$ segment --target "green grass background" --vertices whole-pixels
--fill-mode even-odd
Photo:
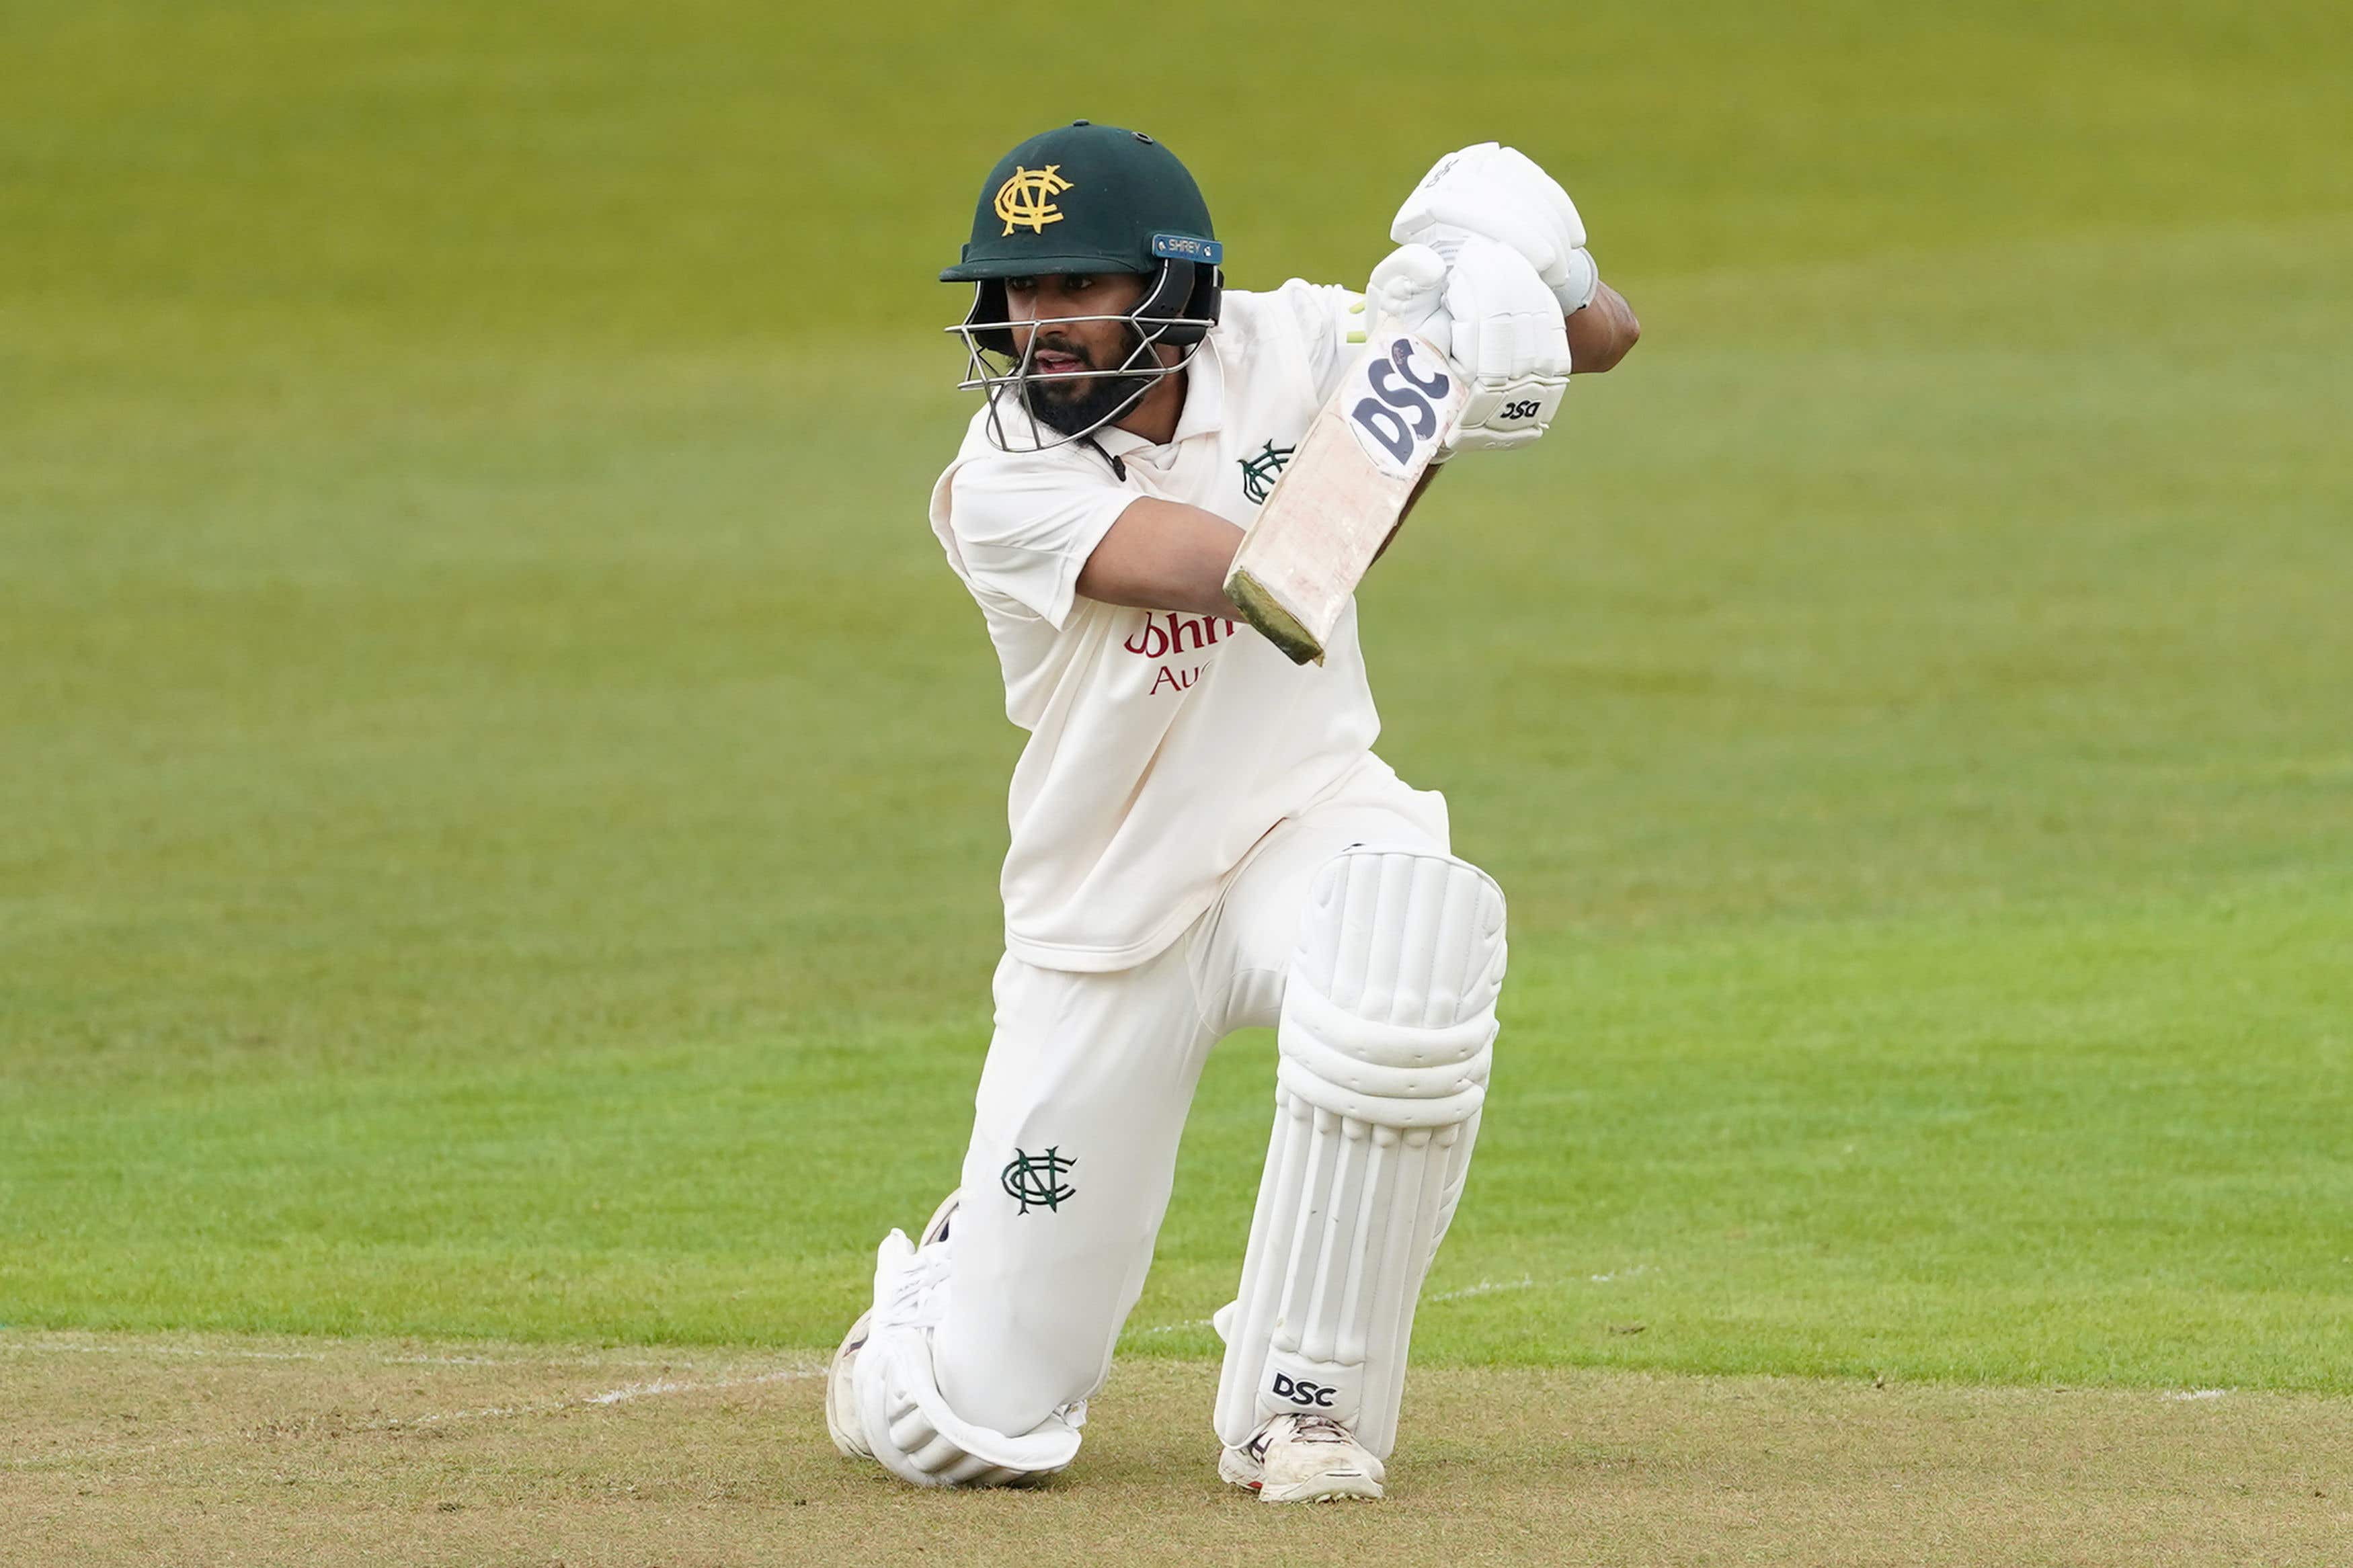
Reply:
[[[1016,752],[983,631],[920,518],[963,416],[936,267],[954,253],[978,176],[1018,137],[1076,114],[1152,129],[1202,176],[1241,287],[1365,274],[1397,197],[1438,151],[1501,135],[1562,174],[1647,336],[1537,455],[1464,464],[1363,596],[1389,759],[1452,799],[1460,842],[1513,896],[1514,959],[1493,1115],[1418,1343],[1430,1358],[2061,1382],[2353,1388],[2353,46],[2327,5],[1591,5],[1563,11],[1201,5],[1160,45],[1121,18],[1027,5],[827,12],[764,5],[0,4],[0,1322],[826,1345],[858,1307],[881,1230],[916,1222],[953,1177],[987,1028],[1004,783]],[[1205,1083],[1134,1352],[1198,1354],[1233,1278],[1264,1133],[1270,1043],[1259,1035],[1221,1050]]]

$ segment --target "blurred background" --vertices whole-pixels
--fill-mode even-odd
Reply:
[[[965,292],[939,284],[992,160],[1029,132],[1079,116],[1151,131],[1206,188],[1238,288],[1364,279],[1399,198],[1440,153],[1499,137],[1560,177],[1646,335],[1622,369],[1579,384],[1542,451],[1462,464],[1363,595],[1388,760],[1452,800],[1458,840],[1512,895],[1515,967],[1482,1172],[1439,1279],[1467,1294],[1423,1324],[1438,1357],[2345,1387],[2353,1169],[2353,57],[2339,8],[2316,4],[1604,4],[1555,8],[1197,5],[1152,17],[1032,5],[0,3],[0,1323],[826,1344],[862,1298],[873,1243],[953,1183],[987,1020],[1011,729],[982,626],[922,518],[967,411],[949,337]],[[1136,1346],[1198,1355],[1236,1266],[1267,1115],[1264,1040],[1221,1052],[1207,1084]]]

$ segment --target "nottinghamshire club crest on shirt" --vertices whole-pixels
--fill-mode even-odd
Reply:
[[[1242,487],[1245,499],[1254,505],[1262,504],[1271,492],[1274,483],[1294,452],[1295,447],[1277,447],[1270,438],[1258,454],[1238,459],[1242,471]]]

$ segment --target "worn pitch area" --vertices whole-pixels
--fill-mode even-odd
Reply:
[[[2328,1563],[2353,1532],[2353,1402],[2310,1395],[1942,1386],[1562,1370],[1436,1370],[1417,1374],[1390,1500],[1381,1506],[1274,1510],[1217,1483],[1206,1431],[1213,1367],[1163,1360],[1123,1365],[1096,1410],[1080,1465],[1047,1487],[1022,1493],[919,1495],[833,1453],[821,1426],[822,1366],[807,1354],[29,1333],[0,1333],[0,1560],[96,1564],[170,1562],[696,1563],[765,1562],[1226,1562],[1279,1550],[1284,1562],[1600,1563]]]

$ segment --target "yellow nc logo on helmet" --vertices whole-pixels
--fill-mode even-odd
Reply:
[[[1002,235],[1010,237],[1018,226],[1026,226],[1041,235],[1044,225],[1061,220],[1063,216],[1050,198],[1074,187],[1058,174],[1059,164],[1050,164],[1036,172],[1018,165],[994,195],[994,214],[1006,224]]]

